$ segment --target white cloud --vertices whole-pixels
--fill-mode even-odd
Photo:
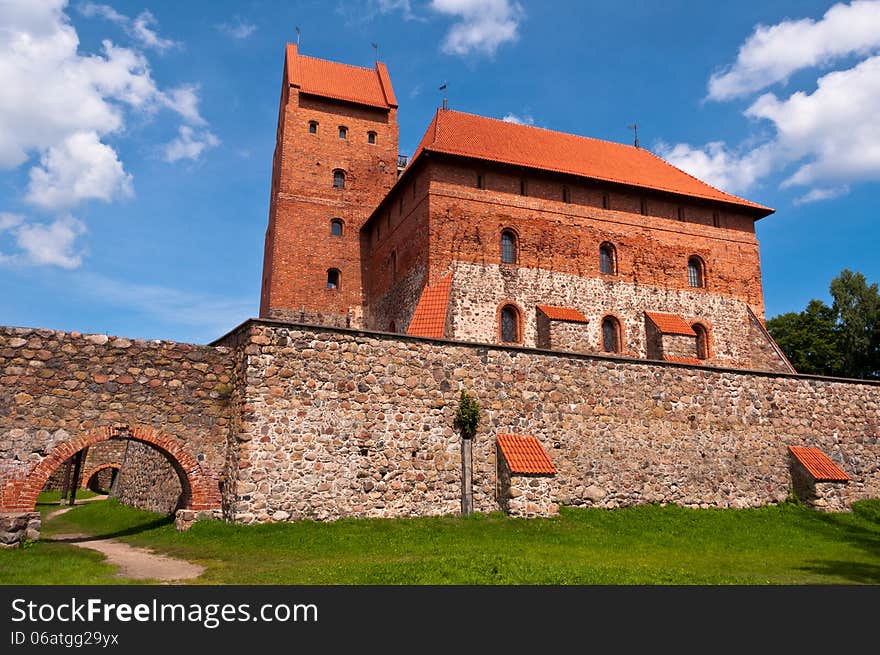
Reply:
[[[220,32],[236,40],[242,40],[247,38],[253,34],[257,28],[255,24],[243,22],[239,17],[235,17],[234,21],[216,25],[216,29]]]
[[[39,208],[57,212],[91,200],[109,201],[133,194],[132,176],[126,170],[117,151],[107,143],[106,136],[123,134],[133,111],[149,117],[164,109],[173,112],[187,128],[197,126],[202,134],[192,139],[208,146],[216,141],[199,112],[199,93],[195,84],[162,90],[152,77],[149,62],[141,52],[103,40],[99,53],[81,53],[78,35],[65,12],[68,0],[0,0],[0,169],[14,169],[38,157],[30,172],[26,200]],[[78,265],[82,254],[73,250],[73,242],[85,229],[80,220],[64,215],[46,224],[23,221],[13,232],[22,253],[2,256],[4,262],[48,264],[70,267]],[[121,25],[141,46],[165,50],[172,43],[155,33],[155,19],[147,11],[130,20],[107,5],[84,4],[84,13],[102,17]]]
[[[454,17],[459,20],[452,25],[441,46],[442,50],[448,54],[465,55],[476,52],[492,56],[502,44],[515,41],[518,37],[518,27],[525,14],[520,4],[511,0],[431,0],[430,8],[436,12]]]
[[[0,233],[8,230],[13,237],[19,251],[11,254],[0,253],[0,263],[10,265],[52,265],[70,269],[81,266],[83,252],[74,248],[77,237],[84,233],[86,228],[82,222],[69,215],[62,216],[48,224],[27,222],[23,217],[9,213],[0,215]]]
[[[103,275],[80,272],[75,278],[75,282],[80,291],[109,305],[124,308],[172,324],[199,327],[215,336],[219,336],[252,315],[256,309],[253,298],[233,298],[203,294],[157,285],[136,284],[118,281]]]
[[[77,6],[78,10],[86,17],[101,17],[121,26],[126,33],[143,46],[161,51],[178,46],[177,42],[160,37],[152,26],[158,26],[158,22],[149,10],[144,10],[133,19],[118,12],[110,6],[88,2]]]
[[[801,205],[821,201],[832,199],[846,194],[849,190],[848,186],[828,188],[815,188],[802,196],[794,200],[794,205]]]
[[[880,48],[880,3],[876,0],[861,0],[848,4],[837,4],[831,7],[819,21],[808,18],[797,20],[787,20],[771,26],[758,25],[740,49],[735,63],[726,69],[711,76],[709,83],[709,99],[726,100],[756,92],[775,83],[787,80],[795,71],[829,64],[848,55],[866,56]]]
[[[534,118],[530,115],[526,115],[520,116],[515,114],[511,112],[507,114],[501,119],[502,121],[522,125],[534,125]]]
[[[74,133],[64,139],[59,145],[50,147],[42,157],[40,166],[31,169],[27,201],[45,209],[54,210],[67,208],[86,200],[100,200],[108,202],[118,197],[132,196],[132,176],[125,171],[114,150],[100,141],[95,131]]]
[[[786,97],[768,92],[753,100],[743,114],[760,125],[768,125],[772,131],[757,143],[728,149],[722,142],[713,142],[697,148],[688,144],[658,145],[659,154],[690,173],[732,193],[747,191],[770,175],[784,175],[780,188],[813,187],[795,201],[800,204],[827,199],[848,193],[850,183],[880,180],[880,55],[863,55],[863,59],[848,68],[816,75],[814,91],[796,90]],[[724,76],[713,76],[710,87],[719,99],[751,92],[779,79],[788,72],[825,63],[835,54],[863,53],[872,41],[862,27],[873,19],[880,20],[880,2],[855,2],[851,5],[835,5],[821,21],[785,21],[772,27],[759,27],[741,49],[737,65]],[[777,68],[761,67],[761,63],[772,59],[773,47],[785,48],[790,45],[794,53],[789,60],[783,59]],[[880,44],[880,23],[876,22],[873,42]]]
[[[206,130],[198,132],[187,126],[181,126],[177,137],[164,146],[164,157],[166,161],[173,162],[183,159],[197,160],[204,150],[219,145],[220,141],[215,135]]]

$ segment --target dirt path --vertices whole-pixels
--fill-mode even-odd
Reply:
[[[204,567],[183,560],[156,554],[148,549],[135,547],[113,538],[95,538],[82,534],[60,534],[47,539],[56,542],[63,542],[78,547],[98,551],[104,555],[108,563],[119,567],[118,576],[134,579],[151,579],[169,582],[196,578],[204,572]],[[49,513],[45,518],[45,523],[73,508],[68,506]],[[77,501],[77,503],[106,499],[106,496],[97,496]]]

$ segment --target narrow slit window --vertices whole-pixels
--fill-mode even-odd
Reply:
[[[519,194],[523,196],[527,196],[527,191],[526,184],[525,180],[520,180],[519,185],[519,190],[520,188]]]
[[[570,193],[568,187],[563,187],[562,190],[562,199],[564,203],[570,203]]]
[[[476,188],[480,189],[484,189],[485,188],[484,183],[484,176],[481,174],[477,174],[476,179]]]
[[[648,214],[647,201],[646,199],[642,198],[640,202],[640,212],[643,216]]]
[[[678,207],[678,220],[683,222],[686,221],[685,209],[682,207]]]
[[[609,209],[609,198],[608,194],[603,194],[602,197],[602,208],[605,209]]]
[[[718,212],[716,211],[717,212],[713,212],[712,216],[713,224],[714,227],[720,227],[720,216]]]

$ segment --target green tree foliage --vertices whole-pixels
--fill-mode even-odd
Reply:
[[[476,434],[477,428],[480,418],[480,409],[477,400],[464,389],[462,389],[460,394],[458,407],[457,407],[454,419],[454,426],[460,433],[463,439],[472,439]]]
[[[880,378],[880,294],[876,283],[869,285],[864,275],[844,269],[831,283],[830,290],[834,301],[831,308],[820,300],[811,300],[805,311],[782,314],[767,320],[767,328],[797,370],[802,373],[871,379]]]

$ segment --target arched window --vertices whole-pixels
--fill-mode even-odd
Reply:
[[[345,186],[345,173],[342,169],[337,169],[333,171],[333,187],[339,189],[343,189]]]
[[[327,289],[339,289],[340,283],[340,271],[337,269],[327,269]]]
[[[692,328],[696,334],[696,357],[701,360],[709,358],[709,346],[708,331],[706,327],[699,323],[694,323]]]
[[[309,121],[309,133],[311,134],[315,134],[317,133],[318,123],[317,121]]]
[[[620,325],[617,319],[611,316],[606,316],[602,322],[602,347],[605,352],[617,353],[621,351]]]
[[[500,327],[501,341],[504,343],[518,343],[520,340],[520,328],[519,311],[512,305],[506,305],[501,309],[500,320]]]
[[[343,232],[343,222],[340,218],[335,218],[331,220],[331,236],[342,236]]]
[[[369,144],[376,144],[377,140],[377,133],[373,131],[369,131],[367,134]]]
[[[688,279],[690,287],[700,288],[705,286],[705,273],[703,261],[698,256],[691,256],[688,261]]]
[[[502,263],[515,264],[517,260],[517,238],[515,233],[511,230],[503,230],[501,236],[501,259]]]
[[[600,273],[608,275],[614,275],[617,273],[616,258],[616,252],[614,246],[606,241],[600,247]]]
[[[344,126],[339,126],[338,131],[338,135],[340,139],[347,139],[347,136],[348,128]]]

